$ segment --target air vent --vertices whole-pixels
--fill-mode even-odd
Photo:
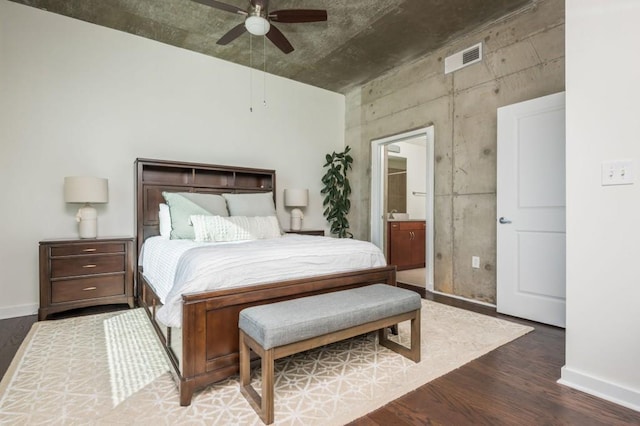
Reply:
[[[452,72],[467,66],[482,61],[482,43],[479,43],[471,47],[462,51],[456,53],[446,58],[445,59],[445,74]]]

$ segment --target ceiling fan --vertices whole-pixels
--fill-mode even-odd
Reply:
[[[274,11],[270,12],[268,8],[269,4],[269,0],[249,0],[249,7],[245,10],[239,8],[239,7],[213,0],[193,0],[199,3],[240,15],[245,17],[245,21],[231,29],[217,41],[217,45],[226,45],[240,36],[246,31],[254,35],[261,36],[265,35],[272,42],[282,51],[286,54],[292,52],[294,48],[281,31],[270,22],[291,23],[319,22],[327,20],[327,14],[326,10],[305,9],[289,9]]]

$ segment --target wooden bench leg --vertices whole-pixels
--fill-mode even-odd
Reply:
[[[262,357],[262,393],[261,418],[265,424],[270,424],[274,422],[274,357],[273,348],[265,351]]]
[[[411,321],[411,354],[410,358],[416,363],[420,362],[421,356],[421,311],[417,309],[416,316]]]
[[[242,389],[250,385],[250,352],[249,348],[246,343],[244,333],[241,329],[239,332],[240,337],[239,342],[239,366],[240,382]]]
[[[274,349],[264,350],[240,329],[239,335],[240,391],[265,424],[272,424],[274,420]],[[250,349],[252,349],[261,357],[262,379],[262,398],[251,385],[250,364]]]
[[[388,339],[388,329],[385,328],[378,330],[379,344],[410,359],[416,363],[420,362],[421,355],[420,342],[421,329],[420,316],[420,310],[415,310],[411,320],[411,348],[406,347]]]

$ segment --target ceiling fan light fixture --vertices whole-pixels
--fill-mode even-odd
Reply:
[[[263,36],[268,33],[270,28],[270,24],[268,20],[260,16],[248,16],[245,21],[245,26],[248,32],[256,36]]]

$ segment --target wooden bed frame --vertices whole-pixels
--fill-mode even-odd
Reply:
[[[190,405],[194,391],[239,373],[239,342],[238,319],[239,312],[246,307],[378,283],[396,285],[395,266],[384,267],[263,284],[253,286],[232,288],[183,295],[183,317],[181,331],[181,343],[176,341],[175,330],[164,326],[155,320],[155,311],[161,304],[160,300],[144,277],[141,265],[138,269],[136,293],[138,304],[145,309],[172,363],[182,406]],[[164,202],[161,192],[239,193],[273,192],[275,197],[275,171],[269,170],[156,160],[136,159],[136,195],[137,255],[145,239],[159,234],[158,204]],[[175,353],[176,344],[181,355]]]

